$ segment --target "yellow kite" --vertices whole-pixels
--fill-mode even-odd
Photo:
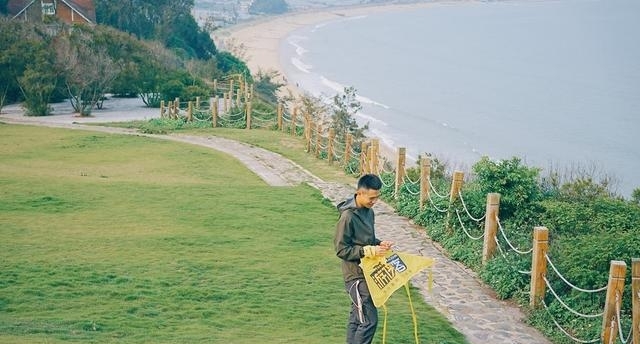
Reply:
[[[398,289],[403,286],[416,274],[422,270],[430,267],[434,264],[434,259],[412,254],[393,252],[385,257],[362,258],[360,265],[364,273],[367,284],[375,306],[379,307],[383,306],[391,295]]]
[[[397,252],[393,252],[384,257],[378,256],[370,258],[362,258],[360,265],[364,273],[366,282],[372,298],[373,302],[376,307],[383,307],[385,316],[384,321],[382,337],[382,343],[386,343],[386,327],[387,313],[385,303],[394,292],[404,285],[409,299],[414,326],[414,336],[417,344],[419,342],[417,324],[417,319],[414,311],[408,286],[408,283],[411,278],[423,269],[430,268],[434,263],[434,259],[417,255]]]

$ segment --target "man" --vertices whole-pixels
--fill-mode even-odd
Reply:
[[[355,195],[338,204],[337,208],[340,212],[340,217],[336,227],[334,246],[338,257],[342,259],[342,270],[346,289],[352,301],[352,305],[347,328],[347,344],[368,344],[372,342],[377,327],[378,313],[374,305],[365,280],[363,272],[359,265],[362,257],[384,256],[391,248],[393,242],[376,239],[374,227],[374,213],[371,209],[379,198],[382,182],[378,176],[371,174],[366,174],[359,179]]]

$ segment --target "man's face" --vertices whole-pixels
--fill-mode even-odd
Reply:
[[[360,207],[372,208],[380,196],[380,191],[371,189],[358,189],[356,195],[358,196],[356,197],[357,205]]]

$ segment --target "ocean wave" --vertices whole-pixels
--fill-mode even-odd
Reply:
[[[293,65],[299,70],[305,73],[310,73],[310,69],[314,68],[312,67],[314,66],[306,64],[299,59],[295,57],[292,57],[291,60],[292,65]]]
[[[299,44],[300,42],[308,39],[309,38],[305,36],[293,35],[289,37],[287,41],[290,45],[294,47],[297,55],[301,57],[308,51],[307,49],[303,47]]]
[[[377,102],[371,99],[364,96],[357,96],[356,98],[359,102],[363,103],[377,106],[381,107],[385,109],[390,109],[390,106]]]
[[[330,80],[323,76],[320,77],[322,84],[339,93],[343,93],[346,86],[340,83]],[[360,95],[356,95],[356,100],[362,103],[381,107],[385,109],[390,109],[390,107],[384,104],[375,101],[367,97]]]
[[[367,15],[361,15],[357,16],[347,17],[341,19],[324,22],[317,24],[314,27],[311,31],[313,33],[322,28],[330,24],[338,23],[343,22],[354,20],[357,20],[367,18]]]
[[[374,125],[384,126],[384,127],[388,126],[388,123],[384,121],[362,112],[358,112],[355,116],[370,123]]]

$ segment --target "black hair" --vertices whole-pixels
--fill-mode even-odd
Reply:
[[[358,186],[357,184],[358,189],[380,190],[382,187],[382,182],[380,178],[376,175],[372,174],[364,174],[358,181]]]

